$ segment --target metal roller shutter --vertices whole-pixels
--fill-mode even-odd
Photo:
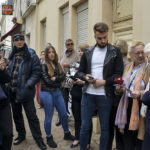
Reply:
[[[85,3],[81,5],[77,8],[77,48],[80,44],[87,43],[88,43],[88,2]]]

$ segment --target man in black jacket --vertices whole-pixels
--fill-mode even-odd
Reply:
[[[45,150],[46,149],[46,145],[45,145],[41,136],[41,131],[38,118],[37,119],[36,110],[34,104],[35,88],[35,84],[39,81],[40,77],[40,63],[39,59],[34,50],[28,48],[24,40],[24,36],[21,34],[17,34],[13,36],[13,44],[14,46],[9,58],[9,64],[8,69],[11,79],[9,84],[10,94],[10,98],[12,106],[14,122],[15,122],[16,129],[18,133],[18,137],[14,140],[14,144],[16,145],[21,143],[25,138],[26,134],[23,117],[22,112],[22,108],[23,106],[29,123],[30,129],[35,140],[41,150]]]
[[[123,70],[123,62],[121,54],[119,49],[115,47],[108,43],[108,28],[107,24],[103,23],[98,23],[94,25],[94,31],[96,43],[96,45],[87,49],[83,55],[81,59],[80,64],[78,75],[81,79],[86,81],[86,83],[83,89],[83,93],[81,105],[81,112],[82,122],[80,134],[80,150],[87,150],[87,146],[89,137],[90,124],[94,110],[97,109],[99,114],[101,127],[101,134],[99,150],[106,150],[109,136],[109,121],[110,113],[112,106],[112,102],[114,94],[114,89],[113,85],[114,83],[114,79],[119,76],[122,76]]]

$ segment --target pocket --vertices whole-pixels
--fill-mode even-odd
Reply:
[[[29,88],[25,87],[25,88],[18,89],[17,91],[16,98],[19,100],[26,100],[33,99],[35,94],[35,92],[34,88]]]

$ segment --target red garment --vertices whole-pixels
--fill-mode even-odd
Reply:
[[[39,105],[42,105],[42,103],[40,99],[40,95],[41,87],[41,81],[37,83],[36,86],[36,98]]]

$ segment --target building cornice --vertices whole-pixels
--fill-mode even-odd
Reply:
[[[29,16],[34,9],[35,9],[36,5],[36,3],[34,2],[32,3],[31,3],[24,13],[22,17],[24,19]]]

